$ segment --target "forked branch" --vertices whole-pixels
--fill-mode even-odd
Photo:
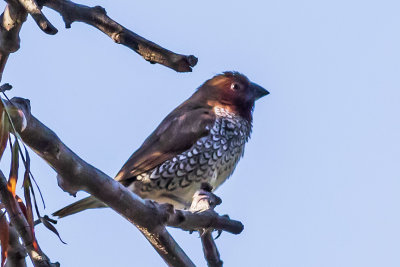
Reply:
[[[126,46],[133,50],[140,55],[146,60],[153,64],[157,63],[170,68],[178,72],[190,72],[197,63],[197,58],[192,55],[185,55],[177,54],[158,45],[144,38],[124,27],[109,17],[106,13],[105,9],[100,6],[90,7],[72,2],[68,0],[37,0],[42,5],[48,7],[56,11],[62,16],[66,26],[66,28],[70,28],[72,23],[77,21],[86,23],[96,28],[106,34],[115,42]]]
[[[207,183],[203,183],[201,189],[197,191],[193,197],[192,204],[190,210],[193,212],[206,212],[213,211],[216,206],[222,203],[222,201],[219,197],[212,193],[212,189],[211,185]],[[223,263],[221,259],[215,242],[212,236],[212,231],[216,228],[204,228],[199,231],[205,258],[209,267],[222,267]],[[229,216],[223,216],[226,218],[229,220]],[[221,232],[219,229],[219,235]]]
[[[5,9],[0,18],[0,82],[7,61],[10,53],[16,52],[20,46],[19,32],[29,13],[35,21],[41,30],[48,34],[56,34],[57,30],[45,16],[42,12],[41,7],[45,6],[57,11],[63,18],[67,29],[70,28],[72,23],[77,21],[86,23],[96,28],[104,33],[117,43],[124,45],[133,50],[140,55],[146,60],[153,64],[158,63],[179,72],[191,72],[193,67],[197,64],[198,59],[192,55],[184,55],[175,53],[156,44],[144,38],[124,27],[107,16],[105,9],[99,6],[90,7],[72,2],[68,0],[8,0]]]
[[[165,226],[177,227],[186,230],[216,229],[237,234],[243,230],[243,226],[240,222],[232,220],[225,216],[221,216],[212,210],[194,213],[190,211],[176,210],[171,205],[158,203],[148,200],[144,200],[99,170],[85,162],[72,151],[58,138],[56,134],[44,125],[31,114],[29,101],[21,98],[13,98],[8,105],[17,112],[12,112],[13,119],[16,123],[16,128],[24,142],[29,146],[52,167],[58,173],[58,182],[61,188],[71,194],[75,194],[79,190],[85,191],[105,203],[132,223],[140,230],[168,265],[173,266],[195,266],[167,231]]]

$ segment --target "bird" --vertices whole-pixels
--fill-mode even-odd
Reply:
[[[122,167],[114,179],[136,194],[145,199],[149,199],[162,203],[168,203],[179,209],[186,209],[190,207],[193,195],[200,189],[202,184],[207,183],[215,190],[231,176],[239,160],[243,156],[245,145],[249,139],[252,131],[253,112],[255,101],[270,93],[258,84],[252,82],[244,75],[235,71],[226,71],[207,80],[185,101],[171,112],[165,118],[143,143],[131,156]],[[52,214],[61,218],[88,209],[106,207],[108,206],[91,195]]]

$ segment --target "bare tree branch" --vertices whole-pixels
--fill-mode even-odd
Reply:
[[[29,225],[16,200],[12,194],[7,188],[7,180],[3,173],[0,170],[0,200],[4,205],[9,216],[10,221],[17,231],[22,240],[30,258],[35,266],[45,267],[52,266],[58,266],[60,265],[51,263],[48,257],[42,251],[34,238],[32,230]]]
[[[64,20],[68,29],[74,21],[78,21],[86,23],[98,29],[109,36],[113,40],[117,43],[127,46],[151,63],[157,63],[170,68],[178,72],[190,72],[197,63],[198,59],[192,55],[187,56],[175,53],[160,46],[142,37],[119,24],[106,15],[106,11],[100,6],[93,7],[77,4],[67,0],[9,0],[4,11],[0,17],[0,82],[10,53],[16,52],[20,46],[19,32],[27,17],[27,13],[31,14],[35,21],[42,30],[49,34],[56,34],[57,30],[48,20],[41,11],[41,6],[46,6],[60,13]]]
[[[41,30],[48,34],[53,35],[57,33],[58,31],[48,20],[44,15],[35,0],[18,0],[19,2],[32,17],[35,21]]]
[[[212,236],[212,232],[207,230],[203,233],[201,233],[201,238],[203,249],[204,255],[209,267],[221,267],[223,266],[223,262],[220,258],[220,256],[216,245],[214,240]]]
[[[221,231],[225,231],[234,234],[239,234],[243,231],[244,227],[242,223],[238,221],[233,220],[226,216],[221,216],[216,212],[212,210],[203,211],[198,213],[194,213],[190,211],[180,210],[175,210],[175,212],[170,215],[165,225],[189,231],[201,231],[204,229],[213,229]]]
[[[21,27],[23,23],[27,17],[27,13],[23,7],[18,3],[11,0],[6,6],[4,11],[0,17],[0,80],[1,82],[3,72],[8,58],[10,53],[16,52],[20,46],[20,41],[19,34]]]
[[[197,64],[198,59],[192,55],[188,56],[174,53],[148,40],[129,30],[107,16],[105,9],[99,6],[90,7],[72,2],[68,0],[38,0],[39,4],[50,8],[58,12],[62,16],[66,26],[66,28],[70,28],[72,23],[77,21],[86,23],[98,29],[107,35],[117,43],[127,46],[143,57],[143,58],[151,63],[158,63],[179,72],[191,72],[193,67]]]
[[[19,240],[19,236],[14,227],[14,226],[10,225],[9,228],[9,243],[7,257],[5,267],[26,267],[26,261],[25,259],[27,255],[26,250],[20,242]]]
[[[93,167],[81,159],[65,145],[61,141],[52,131],[31,115],[29,101],[17,98],[7,105],[14,107],[13,119],[23,140],[40,156],[50,164],[58,174],[58,180],[60,187],[71,194],[75,194],[78,190],[83,190],[91,194],[108,205],[127,219],[137,227],[169,266],[195,266],[167,231],[165,226],[171,226],[190,231],[198,231],[202,233],[201,238],[206,259],[209,266],[222,266],[218,251],[211,234],[214,229],[238,234],[243,230],[243,226],[239,221],[235,221],[226,216],[221,216],[214,211],[214,207],[222,201],[205,188],[197,194],[190,211],[176,210],[169,204],[159,204],[153,201],[145,200],[134,194],[99,170]],[[6,8],[0,18],[0,81],[10,53],[17,51],[20,46],[19,33],[23,23],[29,13],[44,32],[50,34],[56,34],[57,30],[48,20],[41,10],[42,6],[46,6],[58,12],[63,18],[68,29],[74,21],[84,22],[96,28],[106,34],[117,43],[122,44],[133,50],[151,63],[158,63],[180,72],[189,72],[197,63],[197,58],[192,55],[188,56],[174,53],[132,32],[108,17],[104,9],[100,6],[90,7],[74,3],[68,0],[8,0]],[[18,239],[18,234],[22,240],[27,252],[35,266],[59,266],[58,262],[53,265],[37,244],[33,233],[16,200],[6,187],[7,181],[0,170],[0,199],[4,203],[12,224],[10,235],[9,257],[7,261],[7,266],[26,266],[24,249]]]
[[[24,142],[53,167],[58,174],[58,181],[61,188],[71,194],[75,194],[78,190],[84,190],[108,205],[136,226],[148,240],[168,265],[173,266],[195,266],[171,236],[165,228],[166,225],[177,227],[187,230],[197,230],[205,228],[213,228],[228,231],[232,233],[240,233],[243,229],[243,225],[239,222],[231,220],[225,216],[220,216],[212,210],[198,213],[193,213],[189,211],[175,210],[172,205],[164,204],[159,204],[153,201],[142,199],[102,172],[85,162],[72,151],[49,129],[34,117],[30,112],[30,106],[27,100],[20,98],[12,98],[12,104],[16,112],[11,112],[13,119]],[[24,121],[28,122],[22,128],[20,123]]]
[[[129,191],[119,183],[115,181],[99,170],[86,163],[65,146],[53,132],[32,116],[30,116],[29,109],[29,104],[23,101],[13,101],[24,113],[28,123],[25,129],[20,133],[25,143],[31,147],[35,152],[45,160],[58,172],[59,184],[64,190],[74,194],[79,190],[84,190],[95,196],[100,200],[107,204],[138,227],[138,228],[148,240],[168,265],[173,266],[195,266],[163,226],[166,216],[160,216],[160,210],[155,202],[143,200]]]
[[[202,211],[202,213],[207,212],[213,212],[214,208],[218,205],[222,203],[222,201],[219,197],[212,193],[212,186],[207,183],[203,183],[200,190],[195,193],[190,210],[194,212]],[[209,267],[222,267],[223,263],[221,259],[216,245],[214,240],[212,236],[212,232],[214,228],[205,228],[199,230],[202,243],[204,255]],[[228,216],[224,217],[229,220]]]

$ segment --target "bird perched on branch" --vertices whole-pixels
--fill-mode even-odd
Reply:
[[[231,175],[244,152],[245,143],[249,140],[252,127],[252,114],[256,100],[270,93],[257,84],[250,82],[247,77],[237,72],[225,72],[208,80],[188,99],[170,113],[144,142],[140,148],[130,157],[120,170],[115,179],[143,198],[150,199],[163,203],[171,203],[176,208],[190,208],[192,197],[204,182],[208,183],[215,189],[220,185]],[[64,217],[91,208],[107,207],[104,203],[91,196],[70,205],[54,213],[55,216]]]

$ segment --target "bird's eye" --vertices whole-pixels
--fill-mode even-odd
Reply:
[[[236,83],[232,83],[231,85],[231,89],[236,91],[241,89],[241,85],[240,84],[235,82]]]

